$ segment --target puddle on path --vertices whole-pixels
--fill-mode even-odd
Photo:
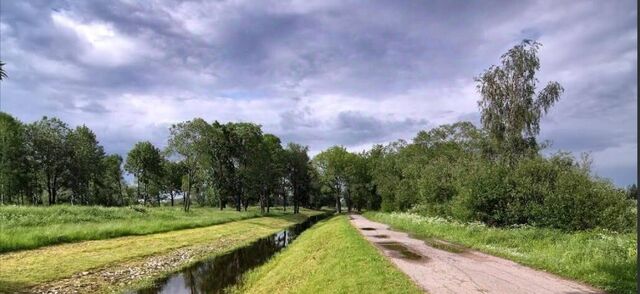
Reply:
[[[384,234],[380,234],[376,235],[373,235],[373,237],[378,238],[384,239],[389,238],[389,236]]]
[[[424,257],[410,250],[409,248],[402,244],[397,242],[377,242],[377,244],[383,247],[383,248],[391,250],[398,254],[397,258],[398,257],[411,260],[420,260],[427,257]]]
[[[299,234],[319,221],[331,215],[323,214],[310,217],[301,223],[267,237],[257,240],[250,244],[223,255],[218,256],[212,259],[201,261],[192,266],[163,279],[156,281],[152,287],[128,292],[129,293],[149,294],[162,293],[174,293],[178,294],[185,293],[222,293],[225,288],[240,282],[243,273],[264,263],[276,253],[291,243]]]
[[[376,230],[375,228],[367,227],[362,227],[359,229],[363,230],[370,231]]]

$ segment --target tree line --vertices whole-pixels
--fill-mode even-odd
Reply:
[[[51,205],[61,202],[87,205],[91,204],[110,205],[122,204],[125,186],[121,167],[123,159],[117,154],[107,155],[99,144],[94,133],[86,125],[72,129],[60,119],[46,117],[30,124],[24,124],[6,113],[0,113],[0,204],[41,204],[46,203]]]
[[[239,211],[257,203],[265,213],[276,203],[292,206],[295,213],[299,212],[300,205],[309,205],[313,190],[310,160],[308,154],[308,147],[293,143],[283,147],[278,136],[263,133],[260,126],[252,123],[208,123],[200,118],[172,125],[167,148],[162,150],[147,141],[136,143],[124,159],[118,154],[106,154],[92,130],[83,125],[73,129],[59,119],[44,117],[40,120],[29,124],[24,124],[6,113],[0,113],[0,204],[49,204],[66,203],[82,205],[95,205],[118,206],[132,204],[160,205],[165,200],[173,206],[179,197],[186,211],[194,201],[201,205],[216,205],[223,209],[230,203]],[[136,185],[129,186],[124,179],[125,171],[133,175]]]

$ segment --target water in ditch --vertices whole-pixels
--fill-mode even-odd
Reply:
[[[310,217],[303,222],[290,227],[265,238],[259,239],[246,246],[208,260],[201,261],[164,279],[157,281],[152,287],[138,290],[132,293],[144,294],[159,293],[222,293],[223,289],[239,282],[243,273],[266,262],[271,257],[283,248],[289,245],[299,234],[319,221],[329,216],[329,213]]]

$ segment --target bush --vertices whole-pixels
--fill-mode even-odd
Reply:
[[[592,177],[587,169],[576,164],[574,159],[563,154],[549,158],[537,157],[524,159],[512,166],[503,163],[477,159],[474,164],[450,162],[448,166],[444,162],[437,161],[423,168],[421,176],[415,183],[418,188],[419,198],[411,211],[425,216],[443,216],[465,221],[479,221],[494,226],[505,226],[525,224],[557,228],[567,230],[581,230],[599,228],[623,232],[636,229],[634,202],[627,199],[624,191],[616,188],[609,182]],[[401,189],[403,199],[402,206],[407,208],[408,183],[405,179]]]
[[[378,149],[373,176],[373,182],[382,200],[382,211],[410,211],[427,216],[442,216],[463,221],[479,221],[492,226],[530,225],[557,228],[565,230],[585,230],[595,228],[624,232],[636,230],[635,196],[638,187],[631,187],[626,190],[616,188],[609,182],[595,177],[590,174],[588,157],[581,158],[580,164],[570,153],[561,153],[548,157],[533,153],[506,160],[491,148],[491,143],[480,130],[473,129],[473,125],[450,125],[419,133],[412,144],[400,141]]]
[[[466,196],[469,198],[459,203],[466,206],[461,209],[467,210],[472,219],[483,222],[490,225],[504,225],[512,223],[507,209],[512,201],[510,201],[511,189],[507,184],[508,170],[502,165],[494,165],[487,164],[483,168],[476,170],[475,174],[470,176],[467,182],[469,192]]]
[[[542,225],[569,230],[581,230],[599,227],[617,231],[627,231],[635,229],[634,224],[634,213],[630,202],[626,199],[624,194],[609,183],[599,180],[593,180],[583,172],[575,170],[565,170],[558,177],[556,188],[545,200],[542,214]]]

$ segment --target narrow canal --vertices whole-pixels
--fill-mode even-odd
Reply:
[[[148,294],[163,293],[173,293],[177,294],[186,293],[222,293],[225,288],[240,282],[243,274],[247,271],[263,264],[275,254],[287,246],[301,233],[319,221],[326,218],[332,214],[322,214],[309,217],[303,222],[264,238],[256,240],[248,245],[211,259],[201,261],[164,279],[156,281],[152,287],[138,290],[130,293]]]

